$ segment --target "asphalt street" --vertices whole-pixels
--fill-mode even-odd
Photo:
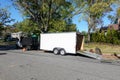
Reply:
[[[22,52],[22,50],[4,50],[0,51],[0,80],[120,80],[120,66],[118,61],[117,64],[107,61],[106,62],[89,58],[78,55],[67,55],[65,56],[55,55],[49,52],[37,51],[30,51]]]

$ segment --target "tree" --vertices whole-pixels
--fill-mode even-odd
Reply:
[[[70,13],[71,14],[73,10],[73,8],[71,4],[71,3],[66,0],[13,0],[16,4],[19,9],[23,11],[24,16],[25,16],[29,19],[30,19],[39,26],[39,28],[42,33],[47,32],[51,32],[53,29],[54,28],[55,28],[54,31],[56,30],[56,26],[61,32],[61,28],[62,28],[64,32],[64,28],[66,24],[67,24],[66,21],[67,19],[68,21],[68,17]],[[63,24],[62,25],[62,26],[59,25]],[[51,28],[52,30],[50,30]],[[63,26],[64,24],[64,27]]]
[[[76,29],[76,25],[72,23],[72,19],[70,18],[69,17],[66,21],[67,24],[66,25],[65,31],[67,32],[74,31],[78,31]]]
[[[11,23],[9,22],[13,21],[15,20],[10,18],[10,13],[6,10],[8,9],[2,8],[0,8],[0,35],[2,35],[2,31],[4,30],[4,25],[5,27],[6,23]]]
[[[1,24],[0,27],[0,37],[2,34],[2,30],[4,30],[4,28]]]
[[[38,29],[37,23],[36,25],[33,21],[32,21],[28,19],[23,20],[22,22],[18,22],[14,24],[15,28],[19,31],[22,31],[26,33],[33,33],[34,31],[39,32],[41,31]]]
[[[118,7],[117,12],[116,16],[117,14],[117,17],[120,17],[120,7]]]
[[[117,0],[74,0],[74,5],[76,6],[76,10],[75,14],[83,14],[84,19],[88,24],[88,41],[90,41],[90,34],[91,30],[95,30],[95,29],[97,26],[98,25],[102,23],[102,18],[106,12],[111,11],[111,7],[112,3],[116,1]]]
[[[117,24],[117,18],[116,17],[112,15],[108,15],[108,19],[109,19],[111,24]]]
[[[111,24],[118,24],[118,20],[120,17],[120,5],[119,7],[120,3],[120,0],[117,0],[115,3],[114,7],[115,6],[114,8],[113,6],[115,13],[114,15],[109,14],[111,15],[108,15],[108,18],[111,22]]]
[[[11,19],[10,16],[10,14],[6,9],[0,8],[0,26],[2,26],[6,24],[7,23],[9,23],[15,19]]]

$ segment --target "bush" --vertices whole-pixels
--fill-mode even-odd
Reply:
[[[120,32],[113,30],[108,30],[105,36],[105,32],[103,32],[99,33],[101,32],[91,33],[91,41],[94,42],[99,42],[102,43],[100,42],[105,43],[109,43],[116,44],[120,44],[120,34],[119,36]]]

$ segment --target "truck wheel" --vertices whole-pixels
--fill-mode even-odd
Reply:
[[[62,56],[66,54],[65,50],[64,49],[60,49],[60,53]]]
[[[53,51],[53,52],[56,56],[59,52],[59,51],[56,47]]]

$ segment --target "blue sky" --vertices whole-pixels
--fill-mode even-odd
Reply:
[[[16,21],[9,23],[12,24],[18,21],[19,22],[23,20],[22,14],[20,13],[21,12],[14,8],[14,6],[12,4],[11,0],[0,0],[0,7],[4,8],[8,8],[6,9],[10,12],[11,16],[12,19],[16,19],[14,20]]]
[[[4,7],[3,8],[7,7],[8,10],[11,14],[11,18],[15,19],[15,21],[10,23],[11,24],[12,24],[18,21],[19,22],[23,20],[23,17],[21,13],[19,13],[21,12],[14,8],[14,7],[11,2],[11,0],[0,0],[0,7]],[[79,21],[79,16],[77,15],[72,18],[74,19],[72,19],[74,24],[76,24],[77,28],[80,32],[83,31],[87,31],[88,30],[88,26],[86,22],[83,20],[80,22]],[[109,20],[106,18],[104,18],[104,24],[105,26],[109,24],[110,24]]]

